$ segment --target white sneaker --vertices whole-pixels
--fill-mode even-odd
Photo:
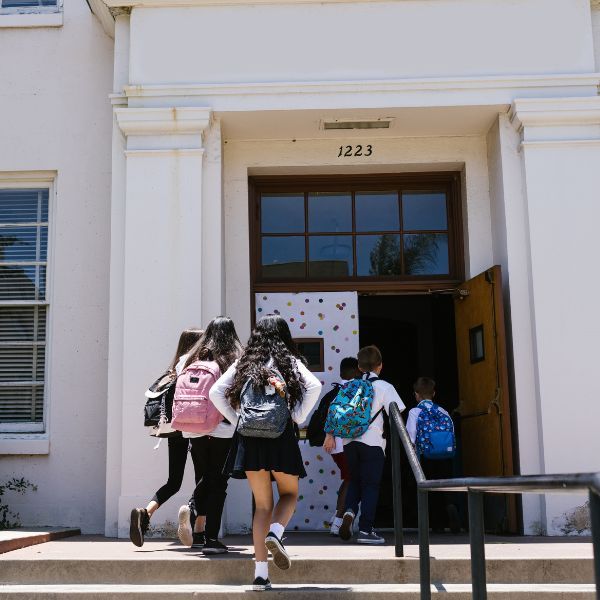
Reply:
[[[193,543],[193,533],[190,521],[190,509],[187,504],[180,507],[178,514],[178,527],[177,534],[180,541],[184,546],[192,547]]]
[[[329,534],[333,536],[339,536],[340,525],[335,523],[331,523],[330,527]]]

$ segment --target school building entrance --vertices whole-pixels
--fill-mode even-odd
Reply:
[[[269,313],[283,315],[311,368],[324,384],[323,394],[338,380],[340,359],[356,355],[359,347],[373,343],[382,350],[384,366],[381,376],[394,385],[409,410],[416,405],[411,385],[420,376],[432,376],[437,382],[437,401],[453,415],[457,431],[458,451],[452,476],[509,475],[513,473],[513,451],[500,266],[493,267],[465,282],[459,172],[391,175],[263,177],[250,178],[250,230],[253,318]],[[308,477],[301,481],[298,509],[289,527],[298,530],[325,530],[335,508],[340,475],[332,459],[322,450],[300,441]],[[486,523],[490,531],[517,532],[517,511],[514,500],[500,497],[487,500]],[[376,526],[382,528],[393,527],[391,463],[387,455],[386,472],[382,480]],[[417,518],[415,484],[407,463],[402,470],[404,526],[415,527]]]

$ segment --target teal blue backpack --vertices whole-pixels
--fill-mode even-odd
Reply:
[[[374,395],[373,383],[379,377],[353,379],[342,386],[330,404],[324,428],[325,432],[344,439],[354,439],[364,434],[381,411],[381,408],[371,419],[371,412]]]

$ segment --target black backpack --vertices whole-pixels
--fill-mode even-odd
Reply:
[[[339,383],[332,383],[333,388],[323,396],[317,408],[314,412],[308,424],[306,438],[308,439],[310,446],[322,446],[325,440],[325,435],[324,428],[330,404],[337,395],[339,388],[341,387]]]
[[[162,415],[166,423],[170,423],[172,419],[172,408],[174,395],[177,379],[177,375],[172,371],[167,371],[154,382],[145,393],[146,401],[144,408],[144,426],[153,428],[151,435],[158,437],[172,437],[181,434],[173,430],[166,433],[160,433],[157,431],[160,425]]]

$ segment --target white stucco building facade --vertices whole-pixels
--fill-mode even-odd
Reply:
[[[48,250],[48,323],[43,426],[34,431],[3,424],[0,443],[1,474],[25,476],[39,487],[14,503],[25,523],[80,526],[85,532],[126,536],[130,507],[145,503],[166,477],[166,451],[156,451],[141,424],[143,389],[169,361],[179,332],[188,325],[204,325],[217,314],[232,316],[242,339],[247,338],[253,319],[253,294],[269,287],[253,280],[253,225],[249,203],[254,179],[362,176],[453,173],[459,183],[461,265],[457,270],[468,280],[494,265],[501,265],[510,388],[514,473],[550,473],[600,471],[600,442],[596,432],[600,384],[595,377],[600,320],[596,307],[596,223],[600,217],[600,5],[589,0],[330,0],[94,0],[90,8],[78,0],[65,1],[59,26],[15,27],[16,14],[1,15],[0,55],[21,57],[0,67],[3,84],[0,183],[6,189],[47,187],[50,199]],[[526,497],[520,510],[525,533],[559,533],[569,511],[585,502],[584,496]],[[245,482],[231,482],[223,528],[231,533],[249,527],[251,504]],[[191,485],[191,473],[186,488],[158,518],[173,520],[178,500],[185,501]]]

